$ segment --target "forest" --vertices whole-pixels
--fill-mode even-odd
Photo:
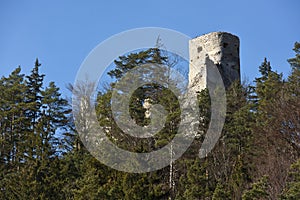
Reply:
[[[295,56],[287,59],[290,69],[290,74],[284,75],[272,69],[270,61],[266,58],[262,60],[262,64],[257,66],[260,73],[250,84],[238,81],[234,82],[227,91],[227,109],[225,123],[221,137],[212,151],[204,158],[199,158],[198,152],[209,124],[211,110],[209,93],[205,89],[198,94],[198,104],[201,115],[198,134],[192,144],[184,154],[170,165],[159,170],[145,173],[131,173],[115,170],[98,161],[86,148],[75,127],[75,122],[85,124],[84,118],[74,117],[70,100],[63,97],[58,86],[53,82],[46,84],[44,80],[45,74],[40,73],[42,65],[37,58],[30,74],[23,74],[20,65],[7,76],[0,79],[0,199],[105,199],[179,199],[214,199],[240,199],[244,200],[261,199],[283,199],[296,200],[300,199],[300,43],[296,42],[293,48]],[[168,89],[157,84],[149,84],[139,88],[134,92],[130,100],[130,116],[141,126],[149,124],[149,119],[145,117],[144,99],[150,99],[155,103],[161,103],[168,113],[164,128],[154,137],[139,139],[125,134],[114,121],[111,109],[111,98],[114,85],[131,69],[138,65],[150,63],[168,64],[170,60],[156,47],[120,57],[114,61],[114,68],[107,73],[114,81],[97,95],[95,108],[100,126],[106,129],[107,137],[116,145],[129,151],[141,153],[148,152],[161,148],[171,141],[178,129],[180,111],[177,99]],[[76,96],[90,98],[88,91],[93,83],[82,83],[82,86],[68,85],[68,89]]]

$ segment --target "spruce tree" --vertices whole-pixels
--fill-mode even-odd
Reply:
[[[251,188],[244,193],[242,197],[242,200],[248,200],[269,199],[268,188],[269,187],[268,178],[267,176],[263,176],[256,182],[252,184]]]
[[[290,169],[289,174],[288,180],[284,189],[280,197],[280,199],[285,200],[293,200],[300,199],[300,160],[297,160],[296,162],[292,164]]]
[[[2,77],[0,80],[0,96],[1,94],[0,103],[0,133],[1,135],[0,144],[0,197],[8,199],[14,199],[25,196],[21,195],[23,191],[19,184],[22,169],[26,160],[24,153],[28,141],[24,134],[28,125],[25,113],[24,95],[26,90],[24,80],[24,74],[21,74],[21,68],[17,67],[8,77]]]

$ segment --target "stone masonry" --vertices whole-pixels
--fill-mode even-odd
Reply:
[[[207,72],[207,68],[213,64],[217,66],[221,75],[226,89],[235,81],[240,79],[240,71],[239,48],[239,38],[236,36],[229,33],[223,32],[212,32],[193,39],[189,41],[190,66],[189,69],[189,84],[194,90],[199,91],[207,87],[207,79],[208,81]],[[208,58],[211,64],[207,63],[207,58]]]

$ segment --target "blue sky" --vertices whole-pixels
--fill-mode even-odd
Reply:
[[[183,33],[191,37],[195,37],[213,31],[227,31],[239,36],[241,41],[240,53],[241,61],[241,71],[243,79],[253,80],[258,74],[258,67],[266,56],[269,59],[273,68],[286,75],[291,71],[286,59],[294,56],[292,49],[295,41],[300,41],[300,29],[299,25],[300,19],[300,0],[286,1],[261,1],[257,0],[247,1],[238,0],[234,1],[203,1],[197,0],[185,1],[175,0],[171,1],[157,0],[146,1],[136,0],[118,1],[114,0],[106,1],[60,1],[56,0],[50,1],[18,1],[1,0],[0,5],[0,76],[7,75],[18,66],[21,65],[23,72],[27,73],[32,69],[35,59],[38,58],[42,64],[42,72],[46,74],[46,82],[55,81],[64,93],[68,95],[65,88],[66,83],[73,83],[78,69],[85,58],[92,49],[101,42],[114,34],[134,28],[145,27],[160,27],[172,29]]]

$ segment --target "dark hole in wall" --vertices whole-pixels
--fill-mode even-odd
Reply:
[[[197,51],[199,54],[202,50],[202,47],[200,45],[197,49]]]
[[[223,45],[223,46],[225,49],[228,45],[228,43],[224,42]]]

